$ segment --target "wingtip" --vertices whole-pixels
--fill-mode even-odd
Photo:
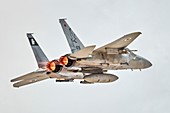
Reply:
[[[130,33],[124,36],[130,36],[131,35],[137,37],[141,34],[143,33],[140,32],[134,32]]]
[[[132,32],[132,34],[142,34],[142,32]]]
[[[134,32],[134,34],[139,34],[139,35],[143,33],[141,32]]]

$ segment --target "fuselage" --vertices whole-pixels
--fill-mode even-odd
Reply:
[[[84,67],[88,66],[97,67],[108,70],[113,70],[130,69],[144,69],[149,67],[153,65],[149,62],[149,61],[142,57],[135,54],[131,51],[129,52],[128,52],[120,54],[108,54],[104,52],[92,54],[92,57],[87,58],[85,59],[81,59],[81,60],[76,62],[75,66],[78,65],[76,66]]]

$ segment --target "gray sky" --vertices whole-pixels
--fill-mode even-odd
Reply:
[[[87,0],[33,0],[6,0],[0,2],[0,49],[1,53],[0,90],[0,113],[66,113],[85,113],[89,112],[98,113],[114,113],[170,113],[170,75],[169,62],[170,56],[169,52],[170,46],[169,42],[170,18],[170,0]],[[58,18],[66,17],[69,24],[84,44],[87,45],[95,44],[99,47],[124,35],[136,31],[140,31],[143,33],[128,47],[132,49],[138,49],[137,55],[138,54],[148,59],[152,62],[153,66],[148,69],[140,71],[132,71],[128,70],[120,71],[111,71],[109,72],[115,74],[120,77],[116,82],[107,84],[82,85],[77,81],[74,83],[55,83],[54,79],[44,81],[17,89],[12,87],[12,85],[9,81],[13,78],[37,69],[37,65],[26,36],[26,32],[33,32],[35,37],[45,52],[51,60],[67,53],[71,51],[70,50],[58,20]]]

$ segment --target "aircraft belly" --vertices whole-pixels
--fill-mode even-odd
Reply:
[[[71,79],[82,79],[84,77],[83,73],[76,73],[72,72],[74,73],[59,73],[63,76],[60,78]]]
[[[78,72],[80,71],[78,69],[68,68],[67,69],[63,68],[61,72],[59,74],[62,76],[59,78],[64,78],[69,79],[67,78],[74,79],[82,79],[84,76],[82,72]]]

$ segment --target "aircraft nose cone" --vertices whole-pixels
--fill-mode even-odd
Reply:
[[[145,59],[144,68],[148,68],[152,66],[152,63],[150,61],[146,60]]]

